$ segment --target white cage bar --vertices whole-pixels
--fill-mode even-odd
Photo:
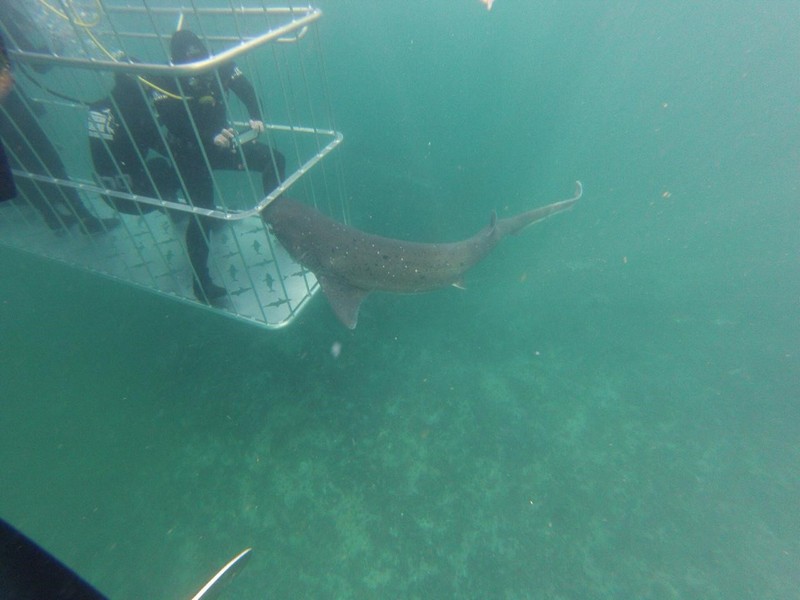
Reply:
[[[104,2],[3,0],[0,22],[15,72],[15,98],[0,104],[0,131],[19,191],[17,199],[0,203],[0,243],[60,261],[273,329],[289,324],[318,288],[315,277],[290,258],[272,236],[260,216],[261,210],[283,192],[302,198],[342,221],[347,217],[339,168],[325,157],[342,141],[331,115],[317,24],[322,12],[310,6],[277,7],[251,1],[248,5],[194,0],[176,8],[146,0],[134,6]],[[241,148],[259,142],[247,140],[250,119],[241,104],[224,96],[230,127],[242,134],[231,152],[238,152],[244,167],[237,170],[214,170],[205,151],[202,166],[213,182],[213,206],[195,206],[184,172],[175,168],[174,142],[158,115],[152,99],[160,83],[210,75],[221,85],[220,68],[234,61],[251,82],[259,99],[265,128],[256,139],[286,156],[285,174],[274,189],[263,189],[258,172],[249,169]],[[150,161],[153,151],[137,152],[137,159],[151,185],[149,194],[137,191],[114,158],[116,175],[127,177],[128,185],[110,185],[108,177],[99,176],[89,148],[89,135],[105,139],[97,117],[96,101],[108,98],[120,73],[136,79],[159,137],[162,156],[178,183],[177,195],[163,195]],[[199,227],[210,252],[207,263],[211,278],[225,289],[225,295],[212,302],[193,287],[197,271],[187,252],[186,229],[193,219],[214,225]],[[173,65],[170,39],[177,29],[191,29],[211,53],[208,57]],[[140,123],[128,122],[120,108],[116,125],[133,137]],[[127,202],[127,212],[114,209]]]

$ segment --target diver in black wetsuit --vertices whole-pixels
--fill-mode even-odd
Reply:
[[[2,140],[0,140],[0,201],[8,200],[16,197],[17,192],[12,172],[6,156]],[[5,44],[1,34],[0,37],[0,103],[8,95],[13,87],[14,82],[9,60],[5,48]]]
[[[93,164],[101,186],[112,190],[175,202],[180,184],[175,170],[164,157],[167,153],[158,125],[147,103],[147,94],[134,74],[116,73],[114,86],[109,96],[90,105],[88,117],[88,133]],[[105,201],[120,212],[128,214],[141,215],[156,209],[155,205],[103,195]],[[161,155],[147,158],[151,151]]]
[[[164,93],[155,92],[154,99],[157,112],[168,133],[167,139],[191,203],[198,207],[214,209],[213,181],[204,157],[204,152],[212,169],[241,170],[246,166],[250,170],[261,171],[264,194],[269,194],[284,178],[285,158],[279,151],[259,142],[247,142],[237,149],[233,142],[235,133],[230,127],[223,96],[231,89],[245,106],[250,118],[250,128],[260,133],[265,129],[257,96],[252,85],[233,62],[228,62],[216,70],[193,76],[188,76],[163,82]],[[225,289],[214,284],[210,276],[207,265],[209,250],[207,241],[212,229],[219,221],[212,218],[193,216],[186,233],[186,244],[195,275],[193,286],[195,294],[202,301],[211,302],[225,296]],[[207,59],[210,54],[198,36],[189,30],[179,30],[171,37],[172,64],[183,64]]]
[[[70,179],[60,156],[36,118],[44,112],[30,101],[19,88],[15,86],[0,107],[0,138],[4,142],[11,165],[28,173],[64,180]],[[41,214],[49,228],[58,232],[77,223],[83,233],[100,233],[116,227],[120,222],[114,218],[100,219],[88,211],[75,188],[21,177],[16,179],[16,186],[22,194]],[[25,51],[50,54],[46,42],[40,34],[36,44],[30,40],[36,36],[37,29],[28,16],[10,3],[3,1],[0,5],[0,19],[18,47]]]

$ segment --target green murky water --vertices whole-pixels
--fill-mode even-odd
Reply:
[[[255,548],[249,563],[227,592],[231,598],[794,598],[800,588],[800,358],[799,191],[800,11],[796,2],[537,2],[497,0],[489,13],[477,1],[325,2],[321,32],[337,125],[347,136],[340,155],[355,224],[375,232],[424,240],[459,239],[482,227],[492,209],[510,213],[569,196],[576,178],[587,188],[578,208],[507,241],[467,277],[467,291],[447,290],[422,296],[375,295],[367,300],[356,332],[344,330],[321,297],[286,331],[266,332],[10,250],[0,248],[0,512],[114,598],[187,598],[230,557],[247,546]]]

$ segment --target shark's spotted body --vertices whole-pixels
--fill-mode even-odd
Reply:
[[[581,183],[577,182],[575,197],[504,219],[498,219],[493,215],[490,224],[473,236],[460,242],[435,244],[404,241],[368,234],[333,220],[305,204],[282,197],[275,200],[264,210],[263,216],[280,242],[294,259],[314,273],[338,318],[349,328],[355,328],[361,303],[367,294],[375,290],[402,293],[422,292],[459,283],[464,273],[489,253],[500,240],[552,215],[572,207],[582,195]]]

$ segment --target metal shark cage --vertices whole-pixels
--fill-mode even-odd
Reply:
[[[333,123],[317,26],[322,11],[310,6],[268,6],[264,3],[224,4],[189,0],[176,9],[171,1],[113,4],[104,0],[72,1],[2,0],[22,6],[36,32],[21,31],[16,14],[1,23],[24,114],[6,102],[0,104],[0,116],[25,147],[17,147],[4,140],[19,192],[17,199],[0,203],[0,244],[53,259],[180,300],[201,305],[248,322],[276,329],[291,323],[319,287],[313,274],[300,267],[278,244],[259,215],[264,207],[288,190],[336,218],[347,220],[340,168],[335,161],[322,161],[342,140]],[[90,103],[109,94],[116,76],[123,72],[144,81],[214,73],[232,60],[251,81],[261,102],[265,128],[258,139],[284,153],[287,173],[278,187],[266,194],[256,172],[210,170],[214,189],[214,208],[195,207],[184,181],[175,197],[166,197],[156,191],[147,196],[104,184],[96,173],[89,153]],[[195,297],[192,266],[184,238],[188,221],[199,218],[212,219],[219,226],[203,233],[210,250],[208,264],[212,278],[225,287],[226,295],[212,307]],[[170,38],[181,27],[195,31],[210,52],[210,57],[182,64],[170,63]],[[225,99],[232,129],[245,130],[248,118],[234,99]],[[32,118],[50,143],[44,148],[26,128]],[[111,198],[143,208],[130,214],[116,211]],[[167,135],[150,102],[149,113],[167,147]],[[153,182],[157,174],[147,171],[147,177]],[[126,130],[139,125],[121,123]]]

